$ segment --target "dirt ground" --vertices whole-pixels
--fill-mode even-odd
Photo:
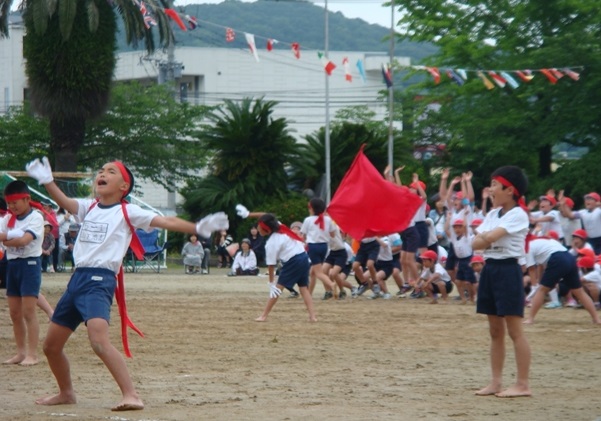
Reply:
[[[89,347],[85,328],[80,328],[66,345],[79,404],[49,407],[34,405],[35,398],[56,392],[56,384],[39,346],[41,363],[34,367],[1,366],[0,419],[5,420],[414,420],[601,420],[601,329],[592,325],[586,311],[569,309],[541,310],[534,325],[526,327],[533,354],[531,377],[532,398],[508,399],[474,396],[473,392],[486,384],[489,378],[487,319],[475,313],[474,307],[455,304],[429,305],[423,300],[398,299],[373,301],[363,297],[341,301],[321,301],[322,287],[317,286],[314,296],[319,323],[310,324],[301,299],[286,299],[286,291],[265,323],[253,322],[262,310],[268,296],[267,277],[229,278],[224,270],[214,269],[210,275],[187,275],[175,267],[159,274],[148,273],[126,274],[129,315],[146,336],[143,340],[130,331],[130,346],[135,358],[127,360],[133,379],[146,406],[143,411],[114,413],[109,410],[121,397],[111,375]],[[3,361],[13,355],[14,343],[5,299],[0,299],[0,357]],[[42,289],[54,306],[68,281],[68,274],[45,274]],[[505,382],[508,386],[516,374],[511,342],[507,337],[508,350],[505,368]],[[115,306],[111,331],[114,343],[121,349],[119,317]],[[44,314],[39,311],[42,339],[48,329]]]

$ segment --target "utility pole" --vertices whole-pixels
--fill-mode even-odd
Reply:
[[[394,87],[391,85],[388,89],[388,111],[389,115],[388,138],[388,162],[390,170],[394,172],[393,159],[393,147],[394,137],[393,116],[394,106],[393,108],[394,98]],[[394,9],[395,0],[391,0],[391,20],[390,43],[390,48],[389,55],[391,80],[394,72],[394,38],[395,34]]]

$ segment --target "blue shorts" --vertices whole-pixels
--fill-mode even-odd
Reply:
[[[399,270],[399,271],[403,271],[402,270],[400,259],[400,253],[396,254],[395,255],[394,253],[392,262],[393,266],[393,270],[395,268]]]
[[[588,238],[587,241],[591,246],[593,249],[595,253],[595,255],[597,255],[601,254],[601,237],[598,237],[594,238]]]
[[[329,264],[332,266],[337,266],[343,269],[346,265],[347,257],[347,253],[345,249],[341,249],[339,250],[330,250],[330,251],[325,260],[325,263]]]
[[[359,262],[362,267],[366,265],[368,260],[377,261],[377,257],[379,252],[380,245],[377,240],[373,240],[373,241],[366,243],[361,242],[355,258],[355,262]]]
[[[325,260],[326,256],[328,252],[328,243],[308,243],[308,250],[307,252],[312,265],[322,264]]]
[[[559,251],[551,254],[539,284],[552,289],[561,281],[569,289],[577,289],[582,286],[579,277],[578,267],[577,266],[575,257],[567,251]]]
[[[348,277],[352,269],[352,264],[348,263],[350,264],[345,264],[342,268],[341,273],[343,273]]]
[[[277,282],[277,284],[281,285],[288,289],[293,288],[296,284],[300,287],[308,287],[309,279],[310,263],[307,254],[304,252],[298,254],[290,259],[282,265]]]
[[[393,269],[393,261],[386,261],[378,260],[375,265],[376,272],[378,272],[383,271],[385,276],[384,281],[388,279],[392,273]]]
[[[445,286],[445,290],[447,294],[451,292],[453,288],[453,283],[449,281],[450,282],[444,282]],[[432,283],[432,289],[433,293],[441,293],[441,291],[437,283]]]
[[[32,296],[37,298],[39,294],[41,285],[41,257],[32,257],[28,258],[9,259],[7,263],[6,295],[9,296],[19,297]]]
[[[471,256],[464,258],[458,258],[457,261],[458,263],[457,268],[456,279],[460,281],[466,281],[472,284],[476,283],[476,280],[474,272],[470,264]]]
[[[420,246],[420,237],[417,228],[414,226],[405,229],[401,234],[402,244],[402,251],[413,253],[417,252]]]
[[[418,243],[419,248],[426,248],[427,246],[428,241],[429,237],[429,231],[428,226],[425,221],[419,221],[415,222],[415,227],[417,231],[419,236]]]
[[[52,322],[75,331],[81,322],[86,322],[91,319],[96,318],[100,318],[110,322],[110,312],[117,280],[115,273],[107,269],[93,268],[77,268],[71,277],[65,292],[58,302],[52,318]]]
[[[453,246],[451,242],[450,241],[447,259],[445,265],[445,269],[448,271],[455,270],[457,263],[458,260],[455,254]]]
[[[478,286],[477,313],[491,315],[502,316],[516,316],[523,317],[524,311],[525,294],[523,284],[523,277],[521,266],[517,263],[517,259],[510,258],[501,260],[487,259],[481,274],[480,280]]]

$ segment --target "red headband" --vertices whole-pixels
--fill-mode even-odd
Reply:
[[[492,178],[497,181],[501,184],[506,187],[513,187],[514,189],[515,194],[517,197],[521,197],[521,195],[517,188],[509,181],[505,178],[501,176],[496,176]]]
[[[54,214],[49,212],[38,202],[31,200],[29,202],[30,206],[39,210],[46,216],[46,220],[51,223],[54,227],[58,227],[58,223]],[[4,196],[7,203],[21,199],[25,199],[26,198],[31,199],[30,193],[15,193]],[[9,210],[8,211],[11,215],[7,225],[8,228],[14,228],[17,216]]]
[[[10,202],[12,202],[21,199],[29,198],[31,197],[29,193],[15,193],[13,194],[5,195],[5,199],[7,203]]]
[[[272,231],[270,227],[262,221],[259,221],[258,224],[262,229],[268,232],[270,232]]]

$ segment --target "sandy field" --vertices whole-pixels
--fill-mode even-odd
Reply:
[[[56,392],[56,384],[39,346],[41,363],[33,367],[1,366],[0,420],[451,420],[601,420],[601,328],[594,327],[584,309],[541,310],[534,325],[526,327],[533,354],[531,376],[532,398],[507,399],[474,396],[473,392],[489,382],[487,319],[476,314],[473,306],[427,304],[425,300],[396,299],[374,301],[364,298],[322,302],[323,287],[317,286],[314,297],[319,323],[309,323],[302,299],[286,299],[285,291],[265,324],[253,321],[262,311],[268,295],[267,277],[226,278],[226,270],[213,269],[210,275],[185,275],[179,267],[160,273],[126,274],[128,304],[131,318],[147,337],[141,338],[130,331],[130,346],[134,356],[127,364],[146,407],[143,411],[114,413],[109,409],[120,400],[120,393],[108,371],[89,347],[85,327],[79,328],[66,346],[79,404],[48,407],[34,405],[35,398]],[[0,299],[0,358],[7,359],[15,352],[6,299]],[[41,288],[54,306],[65,287],[69,274],[46,274]],[[515,363],[509,337],[504,381],[509,386],[515,375]],[[118,312],[114,307],[111,333],[115,344],[121,349]],[[42,338],[48,326],[44,314],[39,312]]]

